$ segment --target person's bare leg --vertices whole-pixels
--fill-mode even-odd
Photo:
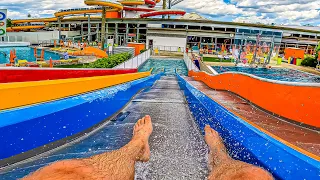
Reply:
[[[209,154],[209,167],[210,173],[208,179],[211,180],[233,179],[260,180],[272,180],[273,178],[271,174],[261,168],[252,165],[247,163],[232,159],[228,154],[221,138],[218,133],[207,125],[205,128],[205,140],[208,145],[210,151]]]
[[[88,179],[92,180],[101,179],[109,179],[107,180],[118,179],[125,180],[130,179],[134,179],[134,174],[135,170],[134,167],[136,161],[148,161],[150,158],[150,151],[149,147],[148,142],[149,137],[153,130],[150,116],[145,116],[136,123],[134,127],[134,134],[132,140],[125,146],[118,150],[97,155],[88,158],[71,160],[66,160],[57,162],[43,168],[31,174],[24,178],[26,180],[36,179],[47,180],[57,180],[55,179],[64,180],[69,180]]]

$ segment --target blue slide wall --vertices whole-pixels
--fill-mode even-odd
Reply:
[[[33,149],[62,139],[76,134],[86,130],[100,123],[109,118],[124,107],[131,99],[134,95],[144,88],[151,87],[156,80],[160,78],[161,74],[158,74],[134,81],[96,91],[51,102],[29,106],[18,109],[9,110],[0,112],[0,146],[0,161]]]
[[[177,73],[179,84],[185,95],[191,111],[200,130],[204,133],[204,127],[208,124],[217,131],[222,137],[230,155],[234,158],[240,160],[263,167],[273,174],[276,179],[309,179],[311,180],[320,178],[320,162],[305,155],[291,148],[262,132],[233,114],[187,82],[180,76]]]

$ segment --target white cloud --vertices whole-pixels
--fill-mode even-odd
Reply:
[[[190,12],[191,11],[202,14],[215,20],[239,21],[284,24],[311,24],[316,25],[320,24],[320,0],[231,0],[226,3],[225,0],[184,0],[173,8],[185,9]],[[53,16],[53,13],[61,9],[85,7],[84,0],[6,0],[0,0],[0,8],[4,8],[9,9],[9,17],[13,19],[26,18],[28,13],[36,17],[40,16],[43,17]],[[161,6],[162,2],[160,2],[157,7]]]
[[[223,19],[227,19],[231,21],[243,22],[243,21],[247,22],[258,23],[256,22],[271,24],[269,23],[286,24],[313,24],[315,25],[320,23],[320,0],[252,0],[231,0],[231,3],[227,3],[222,0],[185,0],[177,6],[181,8],[191,9],[196,12],[211,16],[215,20]]]

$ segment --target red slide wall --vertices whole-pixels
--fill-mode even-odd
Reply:
[[[124,74],[133,73],[137,72],[137,69],[68,69],[54,68],[56,69],[42,68],[1,68],[0,71],[0,83],[19,82],[31,81],[52,80],[58,79],[77,78],[85,77],[102,76],[109,75]]]

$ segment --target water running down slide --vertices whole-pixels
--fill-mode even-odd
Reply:
[[[81,141],[63,147],[56,151],[34,158],[28,162],[13,167],[9,167],[3,170],[0,179],[13,179],[20,178],[33,171],[49,163],[62,159],[88,157],[95,154],[120,148],[128,142],[132,135],[132,128],[135,122],[146,114],[150,114],[153,119],[154,131],[150,139],[150,143],[152,155],[150,162],[142,164],[138,162],[136,170],[136,177],[144,179],[161,179],[165,178],[174,179],[178,179],[182,177],[189,179],[204,179],[207,174],[207,162],[206,158],[207,152],[206,146],[203,139],[196,126],[175,77],[163,77],[152,86],[153,82],[150,81],[148,85],[142,88],[149,87],[136,95],[132,100],[120,113],[116,118],[106,124],[92,135],[84,137]],[[91,119],[95,112],[85,112]],[[120,93],[121,87],[119,92],[115,92],[115,94]]]

